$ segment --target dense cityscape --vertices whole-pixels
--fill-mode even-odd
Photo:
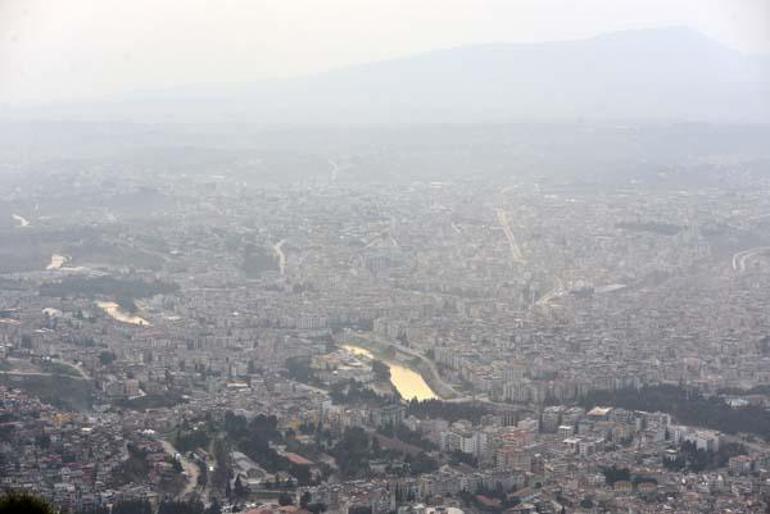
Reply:
[[[213,162],[189,157],[186,172],[132,155],[133,163],[7,157],[3,177],[0,312],[0,474],[3,489],[35,493],[71,513],[206,512],[384,514],[584,512],[764,512],[770,497],[770,394],[769,257],[767,161],[676,161],[652,171],[632,166],[611,180],[600,174],[588,182],[570,174],[499,171],[496,150],[480,151],[485,176],[476,179],[422,164],[432,149],[404,150],[397,145],[341,154],[295,154],[285,166],[307,166],[313,174],[252,184],[247,173],[272,164],[243,155]],[[387,183],[372,177],[384,162],[399,164]],[[456,147],[458,170],[476,158],[472,149]],[[409,178],[408,170],[422,166],[422,178]]]
[[[770,514],[770,0],[66,0],[0,0],[0,514]]]

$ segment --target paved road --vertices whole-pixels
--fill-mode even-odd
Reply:
[[[194,492],[198,485],[198,478],[200,474],[200,470],[198,466],[190,461],[185,456],[180,453],[180,462],[184,471],[187,473],[188,478],[188,482],[185,487],[180,493],[178,498],[185,498]],[[178,452],[171,443],[163,439],[159,439],[166,453],[170,455],[172,458],[176,456]]]
[[[526,262],[518,245],[514,234],[511,228],[507,213],[505,210],[498,208],[496,212],[498,221],[503,230],[506,237],[509,243],[512,260],[515,263],[522,263]]]
[[[43,372],[35,372],[13,371],[0,371],[0,374],[8,375],[23,376],[64,376],[62,375],[53,373]],[[71,377],[77,379],[80,377]]]
[[[283,239],[272,246],[273,251],[279,259],[280,274],[283,275],[285,274],[286,266],[286,258],[285,254],[282,249],[282,245],[283,246],[287,240]]]
[[[743,251],[735,253],[732,259],[732,267],[734,271],[741,273],[746,271],[746,261],[750,258],[758,254],[765,252],[770,251],[770,247],[766,246],[764,247],[758,247]]]

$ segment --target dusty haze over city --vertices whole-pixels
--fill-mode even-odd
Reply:
[[[0,511],[87,514],[455,514],[769,512],[770,502],[770,3],[766,0],[519,0],[381,0],[73,1],[0,0]]]

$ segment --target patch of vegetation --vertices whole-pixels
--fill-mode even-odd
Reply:
[[[20,513],[31,514],[54,514],[54,509],[44,500],[38,497],[26,493],[16,492],[7,492],[0,499],[0,514],[16,514]]]
[[[36,231],[0,231],[0,273],[11,273],[24,271],[43,270],[49,264],[51,254],[70,237],[79,237],[80,230],[57,232],[44,230]]]
[[[718,391],[719,394],[728,395],[740,396],[747,395],[770,395],[770,385],[762,384],[763,385],[758,385],[748,389],[736,388],[723,388]],[[770,347],[766,353],[770,354]],[[763,354],[765,353],[763,350]]]
[[[631,474],[629,468],[619,468],[614,465],[611,467],[606,467],[602,468],[602,472],[605,477],[605,483],[610,486],[614,485],[618,481],[631,481]]]
[[[296,484],[293,480],[288,483],[276,484],[276,487],[292,488],[298,485],[310,485],[312,477],[307,467],[294,464],[279,454],[270,446],[270,442],[283,442],[283,436],[277,429],[277,418],[273,416],[258,415],[248,422],[245,417],[226,412],[224,422],[224,430],[227,436],[227,440],[236,448],[248,456],[266,470],[272,473],[283,471],[288,473],[297,479]]]
[[[113,474],[113,478],[115,481],[115,486],[119,486],[131,483],[144,483],[150,470],[149,465],[146,459],[146,453],[136,447],[132,444],[128,444],[127,448],[129,456],[127,460],[120,464]]]
[[[22,389],[31,395],[39,398],[44,402],[66,410],[84,411],[90,409],[94,398],[94,390],[92,385],[89,381],[65,375],[18,375],[0,374],[0,383],[9,387]]]
[[[128,409],[140,411],[145,411],[149,409],[154,409],[172,407],[184,402],[180,394],[172,393],[161,395],[147,395],[137,398],[115,400],[114,404],[115,406]]]
[[[77,369],[70,365],[62,362],[50,361],[43,361],[40,366],[42,371],[48,373],[67,376],[76,377],[80,378],[81,376],[80,372]]]
[[[352,427],[345,430],[341,439],[332,449],[330,453],[334,457],[338,467],[343,476],[347,478],[365,478],[369,473],[369,461],[377,452],[378,447],[374,446],[375,444],[361,427]]]
[[[246,275],[253,278],[260,276],[263,273],[269,271],[279,271],[280,267],[278,262],[273,253],[270,249],[256,245],[252,243],[248,243],[244,247],[242,254],[242,268]]]
[[[160,503],[159,507],[158,514],[221,514],[221,508],[216,500],[212,504],[210,507],[206,508],[200,500],[196,499],[192,499],[184,501],[166,499]]]
[[[121,310],[129,314],[136,314],[139,310],[139,309],[134,298],[126,295],[122,295],[115,298],[115,300]]]
[[[660,222],[620,222],[615,225],[616,228],[630,231],[639,232],[648,232],[662,235],[671,236],[675,235],[681,231],[683,227],[672,224]]]
[[[107,366],[113,363],[117,356],[111,351],[104,350],[99,353],[99,361],[103,366]]]
[[[450,462],[455,465],[464,464],[476,468],[478,467],[478,458],[470,454],[458,450],[454,450],[450,455]]]
[[[471,507],[474,511],[492,513],[501,513],[519,504],[521,500],[514,495],[508,494],[503,488],[501,483],[497,482],[497,487],[491,489],[480,485],[476,488],[475,494],[467,491],[462,491],[459,496],[463,501],[465,505]]]
[[[375,376],[379,381],[386,382],[390,380],[391,373],[388,365],[383,362],[379,360],[374,360],[372,363],[372,370]]]
[[[373,390],[357,381],[350,379],[349,381],[338,383],[332,386],[329,395],[333,402],[338,405],[351,404],[359,405],[364,404],[372,406],[384,406],[392,401],[388,398],[378,394]]]
[[[693,442],[683,440],[676,457],[672,459],[664,458],[663,465],[668,469],[678,471],[686,470],[690,472],[699,473],[704,471],[718,469],[726,466],[730,458],[739,455],[745,455],[748,453],[746,449],[742,444],[734,443],[722,444],[716,452],[711,452],[704,450],[699,450]]]
[[[157,280],[151,282],[138,279],[127,279],[111,277],[93,277],[71,276],[60,281],[43,284],[39,290],[40,296],[65,297],[73,296],[91,298],[99,296],[106,296],[125,301],[149,297],[159,294],[172,294],[179,290],[178,284],[165,282]]]
[[[187,430],[183,431],[179,429],[174,439],[174,446],[181,452],[186,452],[194,450],[198,448],[207,448],[210,443],[211,439],[206,430]]]
[[[311,358],[304,356],[297,356],[295,357],[291,357],[286,360],[285,364],[289,377],[299,382],[319,387],[323,385],[317,378],[313,369],[311,366]]]
[[[610,405],[633,410],[668,412],[682,424],[705,427],[731,434],[743,432],[757,435],[770,440],[770,412],[755,406],[733,408],[720,397],[706,397],[696,391],[691,391],[675,385],[658,385],[636,389],[630,388],[613,391],[603,391],[590,393],[581,400],[581,405],[588,407],[599,405]]]
[[[157,253],[168,254],[168,245],[157,238],[144,234],[135,234],[131,245],[124,242],[110,241],[101,234],[94,234],[89,237],[63,246],[63,253],[74,256],[73,265],[85,265],[94,264],[116,266],[126,266],[138,269],[147,269],[153,271],[157,271],[161,269],[164,263],[163,258]],[[153,253],[144,250],[141,248],[149,248]]]
[[[435,399],[420,401],[413,399],[407,404],[407,414],[413,415],[420,418],[440,418],[445,419],[451,422],[462,419],[466,419],[476,423],[480,422],[482,416],[490,413],[491,409],[487,406],[465,402],[459,403],[447,402]]]
[[[378,428],[379,433],[387,437],[395,438],[403,442],[423,449],[429,451],[437,450],[438,448],[433,442],[425,438],[421,432],[415,431],[402,424],[394,428],[392,425],[385,425]]]
[[[112,507],[111,514],[153,514],[153,509],[148,500],[124,500],[118,502]]]
[[[418,475],[432,473],[438,470],[439,464],[437,460],[424,452],[421,452],[415,456],[407,455],[405,457],[405,462],[408,464],[410,472],[414,475]]]

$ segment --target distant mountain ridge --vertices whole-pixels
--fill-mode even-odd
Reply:
[[[248,85],[179,89],[135,95],[108,102],[61,105],[21,114],[39,118],[148,121],[233,121],[275,124],[442,123],[468,122],[645,120],[770,123],[770,56],[749,56],[723,46],[697,32],[682,27],[619,32],[576,41],[529,44],[493,44],[455,48],[340,69],[306,77],[264,81]]]

